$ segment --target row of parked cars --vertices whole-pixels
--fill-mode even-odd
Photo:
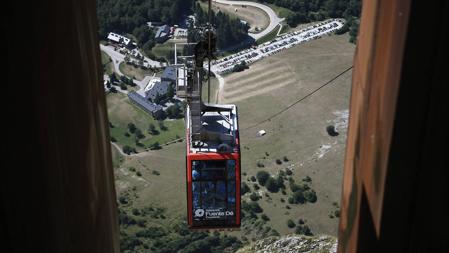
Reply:
[[[331,19],[319,23],[301,30],[285,34],[261,45],[257,47],[244,50],[240,52],[213,62],[212,63],[212,70],[219,74],[227,73],[232,71],[235,65],[239,64],[243,61],[247,64],[249,64],[266,57],[292,47],[297,44],[319,38],[323,35],[333,32],[341,28],[345,21],[341,19]]]

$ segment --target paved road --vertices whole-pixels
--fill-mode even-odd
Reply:
[[[120,63],[124,62],[125,55],[119,52],[114,50],[115,49],[111,46],[107,46],[100,44],[100,49],[110,56],[114,66],[115,72],[120,76],[121,76],[125,75],[121,72],[119,67]],[[152,76],[145,76],[143,80],[140,81],[138,80],[133,79],[133,82],[140,87],[139,93],[144,94],[144,90],[149,81],[154,77],[154,75]],[[163,64],[145,57],[150,66],[154,66],[159,67],[163,66]],[[122,93],[127,94],[128,94],[128,90],[121,90],[118,86],[117,90]]]
[[[238,6],[246,5],[251,6],[262,9],[269,16],[270,22],[267,28],[262,31],[263,32],[257,33],[248,33],[248,35],[256,40],[268,34],[275,29],[284,19],[285,18],[279,18],[275,12],[269,7],[265,5],[258,3],[254,2],[242,1],[217,0],[213,0],[214,2],[222,4],[233,5],[240,5]]]
[[[104,52],[110,56],[114,66],[115,70],[116,73],[121,76],[123,75],[119,68],[120,63],[124,61],[125,55],[124,55],[117,51],[115,51],[113,47],[100,44],[100,49]]]
[[[107,46],[100,44],[100,49],[110,56],[113,61],[116,71],[119,75],[123,75],[124,74],[120,72],[119,67],[120,63],[124,61],[125,55],[119,52],[114,50],[114,47],[110,46]],[[144,57],[144,59],[148,64],[149,66],[154,67],[160,67],[165,66],[165,64],[151,59],[147,57]]]

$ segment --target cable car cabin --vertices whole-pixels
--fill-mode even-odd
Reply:
[[[186,118],[187,134],[187,181],[188,225],[190,229],[235,229],[240,227],[240,183],[241,179],[240,166],[240,153],[239,142],[237,109],[235,105],[203,105],[200,118],[201,125],[197,135],[193,130],[196,119],[191,107],[187,106]]]

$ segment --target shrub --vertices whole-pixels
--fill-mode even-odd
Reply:
[[[331,136],[334,137],[339,135],[339,133],[338,133],[333,125],[329,125],[331,126],[327,126],[326,129],[327,133]]]
[[[305,222],[301,217],[298,221],[298,224],[302,225],[306,223]]]
[[[232,70],[234,72],[240,72],[244,70],[249,68],[246,63],[245,61],[241,61],[241,62],[235,65],[234,66]]]
[[[302,180],[302,181],[306,182],[310,182],[313,180],[308,176],[307,176],[303,179]]]
[[[251,213],[251,212],[256,213],[262,213],[263,211],[263,210],[257,202],[251,201],[253,202],[248,203],[246,202],[242,202],[242,208],[243,210]]]
[[[336,210],[334,213],[335,217],[340,217],[340,210]]]
[[[251,190],[248,185],[244,182],[242,182],[241,187],[241,195],[243,195],[249,192],[251,192]]]
[[[266,182],[265,185],[268,191],[273,192],[278,192],[279,190],[279,188],[278,181],[272,177],[269,177]]]
[[[256,183],[252,186],[254,186],[254,190],[259,190],[260,188],[258,184]]]
[[[270,236],[280,236],[279,232],[277,230],[273,229],[270,231]]]
[[[150,144],[150,149],[153,150],[158,150],[162,149],[162,148],[159,143],[159,142],[156,141],[156,142],[151,145]]]
[[[128,201],[127,197],[123,196],[120,196],[119,198],[119,202],[122,204],[127,204],[128,202]]]
[[[117,142],[116,138],[112,136],[111,136],[110,140],[112,141],[110,142]]]
[[[250,195],[250,199],[253,201],[257,201],[261,198],[260,197],[257,193],[254,192]]]
[[[145,136],[139,128],[135,128],[134,131],[135,136],[139,139],[141,139],[145,138]]]
[[[301,203],[301,204],[305,203],[305,199],[306,200],[302,191],[297,191],[293,193],[294,204],[295,203]]]
[[[167,234],[162,227],[148,227],[148,228],[141,230],[136,233],[136,236],[141,237],[150,238],[148,239],[153,239],[167,235]]]
[[[140,215],[140,211],[138,209],[134,208],[132,210],[132,214],[137,216]]]
[[[136,172],[136,169],[133,167],[129,167],[129,170],[132,172]]]
[[[263,163],[259,161],[257,163],[257,167],[261,168],[265,167]]]
[[[265,221],[269,221],[270,219],[266,214],[262,214],[261,217],[261,219]]]
[[[253,182],[257,182],[255,181],[257,180],[255,176],[251,176],[250,180]]]
[[[304,197],[307,201],[311,203],[315,203],[317,200],[316,192],[314,190],[310,189],[304,192]]]
[[[264,171],[259,171],[256,176],[258,181],[260,185],[264,186],[266,182],[270,177],[270,174],[268,172]]]
[[[284,155],[283,160],[284,162],[288,162],[290,160],[285,156]]]
[[[294,173],[288,168],[285,169],[286,174],[290,176],[291,175]]]
[[[134,133],[137,128],[136,127],[133,123],[128,123],[128,125],[127,126],[130,133]]]
[[[297,234],[301,234],[309,236],[312,236],[313,234],[310,229],[307,225],[301,225],[296,227],[295,232]]]
[[[126,154],[130,155],[134,150],[134,149],[129,146],[125,145],[124,147],[123,145],[122,151]]]
[[[281,165],[282,163],[283,162],[279,159],[276,159],[276,164]]]
[[[142,173],[139,171],[138,172],[137,170],[136,175],[140,177],[142,176]]]
[[[159,176],[160,174],[160,172],[156,170],[154,170],[153,169],[152,174],[155,175]]]
[[[293,228],[297,225],[293,222],[294,221],[290,219],[288,220],[287,221],[287,225],[289,228]]]

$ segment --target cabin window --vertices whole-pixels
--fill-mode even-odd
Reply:
[[[235,160],[209,160],[205,161],[192,161],[192,209],[194,225],[201,226],[228,224],[235,224],[236,192],[236,164]]]

